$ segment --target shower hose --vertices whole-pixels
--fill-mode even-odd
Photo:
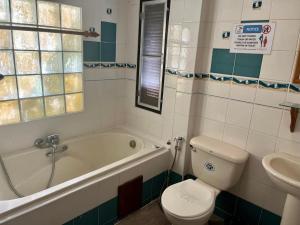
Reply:
[[[17,190],[12,182],[12,181],[5,165],[3,159],[1,155],[0,156],[0,164],[4,173],[5,178],[9,186],[9,187],[14,194],[21,198],[22,197],[24,197],[24,195],[22,194]],[[55,168],[55,155],[57,147],[58,146],[52,146],[51,149],[52,156],[51,158],[52,164],[51,173],[48,182],[46,186],[46,189],[50,187],[53,180]]]

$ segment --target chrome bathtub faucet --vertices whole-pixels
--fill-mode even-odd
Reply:
[[[53,134],[51,135],[50,135],[44,138],[39,138],[35,140],[34,145],[36,147],[42,149],[53,147],[54,147],[58,145],[59,145],[60,141],[59,135],[57,134]]]
[[[66,145],[59,145],[60,141],[60,139],[59,135],[55,134],[53,134],[43,138],[39,138],[35,140],[34,145],[36,147],[42,149],[50,148],[50,149],[46,154],[47,157],[49,157],[56,153],[60,153],[65,151],[68,150],[68,146]]]

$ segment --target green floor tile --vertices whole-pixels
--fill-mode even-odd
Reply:
[[[117,218],[118,210],[118,199],[117,197],[104,203],[99,207],[99,211],[100,225],[103,225]]]
[[[91,210],[84,214],[74,219],[74,225],[97,225],[99,224],[98,209],[99,208],[94,208],[96,209]]]

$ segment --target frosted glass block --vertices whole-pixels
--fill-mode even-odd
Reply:
[[[24,122],[25,121],[29,121],[39,119],[43,117],[44,117],[44,112],[43,99],[41,98],[36,98],[34,99],[28,99],[22,100],[20,101],[21,109],[21,114]]]
[[[64,52],[64,71],[65,73],[82,72],[82,54],[80,53],[73,53],[75,52],[70,53]]]
[[[19,96],[21,98],[26,98],[31,97],[42,96],[42,90],[41,79],[39,75],[35,75],[33,76],[18,76],[18,80]]]
[[[11,31],[9,30],[0,30],[0,49],[12,49],[11,33]]]
[[[40,72],[40,66],[39,57],[39,53],[35,51],[16,51],[15,54],[16,66],[17,74],[39,74]]]
[[[66,108],[68,113],[78,112],[83,111],[83,94],[81,93],[77,93],[79,94],[74,94],[66,95]]]
[[[38,39],[37,32],[27,31],[19,31],[15,30],[14,32],[13,30],[14,48],[14,49],[19,50],[38,50]]]
[[[65,105],[64,96],[53,96],[51,97],[46,97],[45,99],[45,103],[46,115],[49,116],[54,116],[61,115],[65,113]]]
[[[42,65],[42,73],[45,74],[63,73],[62,64],[62,53],[60,52],[43,52],[41,53]]]
[[[2,125],[16,123],[20,122],[19,107],[18,101],[7,101],[3,102],[0,102],[0,125]]]
[[[45,26],[60,27],[60,17],[59,4],[55,3],[48,2],[44,1],[38,1],[38,17],[39,25]]]
[[[40,49],[46,51],[60,51],[62,50],[61,41],[61,35],[57,33],[49,33],[41,32],[39,33],[40,41]]]
[[[65,74],[64,79],[65,77],[65,92],[68,93],[82,92],[83,88],[83,82],[82,75],[80,74]]]
[[[56,75],[45,75],[44,74],[43,79],[44,95],[56,95],[63,94],[64,90],[63,89],[63,75],[58,74]]]
[[[14,65],[13,56],[12,51],[0,51],[0,73],[4,75],[11,75],[15,74]]]
[[[82,36],[78,35],[67,34],[63,34],[63,50],[66,51],[82,51]]]
[[[36,24],[36,4],[35,0],[11,0],[12,14],[12,22],[15,23],[34,24]]]
[[[73,29],[81,29],[82,27],[81,8],[73,6],[67,5],[63,5],[62,3],[61,8],[61,16],[62,28]]]
[[[0,81],[0,100],[6,100],[13,99],[17,99],[17,92],[16,81],[16,77],[14,76],[5,76],[5,78],[4,79]]]
[[[10,20],[9,2],[9,0],[0,0],[0,22],[9,22]]]

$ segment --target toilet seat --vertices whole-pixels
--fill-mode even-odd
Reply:
[[[163,208],[170,214],[175,217],[180,218],[187,220],[199,218],[211,213],[213,211],[215,203],[215,190],[199,182],[190,179],[170,186],[164,192],[161,200]]]

